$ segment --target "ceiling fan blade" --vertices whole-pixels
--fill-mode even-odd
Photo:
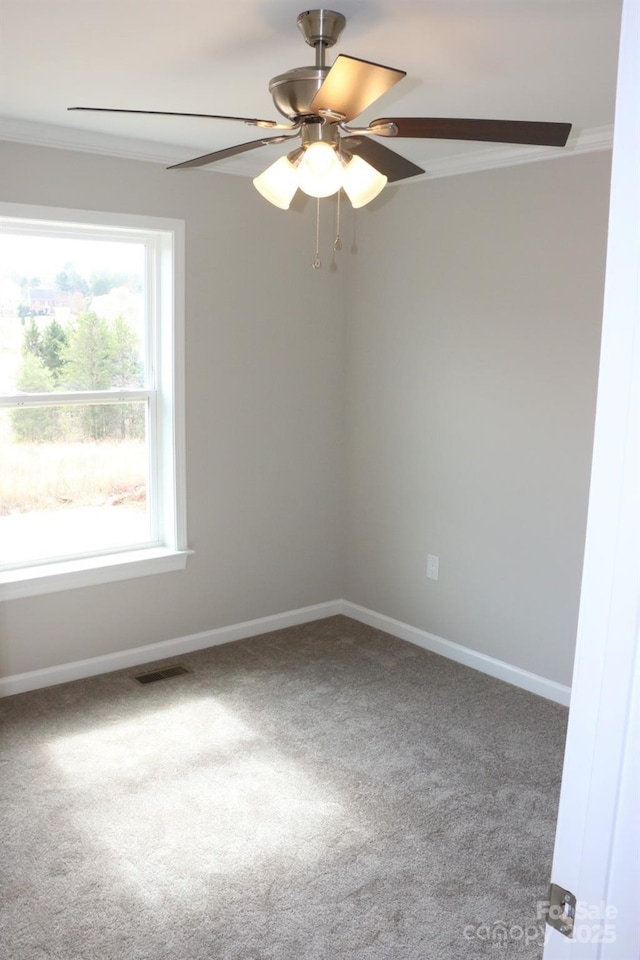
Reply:
[[[367,61],[339,54],[328,74],[311,103],[310,108],[315,113],[325,110],[342,115],[347,122],[361,113],[372,103],[386,92],[405,76],[406,72]]]
[[[146,115],[186,117],[238,121],[253,125],[269,128],[290,129],[289,126],[280,125],[277,121],[263,120],[255,118],[250,118],[221,115],[216,115],[197,113],[190,113],[166,111],[143,110],[95,107],[78,106],[66,108],[70,111],[81,111]]]
[[[280,135],[281,136],[269,137],[260,139],[244,143],[203,155],[193,159],[172,165],[166,169],[177,169],[201,166],[261,147],[262,146],[271,143],[275,144],[283,142],[292,138],[292,137]]]
[[[468,140],[491,142],[512,143],[564,147],[572,127],[570,123],[446,118],[382,118],[374,121],[369,125],[369,133],[375,133],[375,127],[392,124],[397,128],[397,137],[435,139]],[[381,135],[390,135],[381,129]]]
[[[387,176],[389,182],[393,182],[422,174],[424,170],[410,161],[380,143],[365,136],[357,136],[353,137],[343,137],[340,145],[353,154],[359,156],[371,165],[381,173]]]

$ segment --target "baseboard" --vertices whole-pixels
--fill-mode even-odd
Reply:
[[[342,601],[339,612],[358,621],[381,630],[430,651],[558,703],[568,707],[572,688],[561,684],[440,637],[348,601]]]
[[[333,616],[343,612],[342,601],[333,601],[289,611],[281,614],[268,616],[179,638],[146,645],[105,655],[5,677],[0,679],[0,697],[4,697],[156,661],[208,648],[214,646]]]
[[[6,677],[0,679],[0,697],[8,696],[177,656],[214,646],[341,614],[385,632],[452,660],[566,706],[570,699],[571,688],[445,639],[346,600],[335,600],[175,639],[150,644],[114,653]]]

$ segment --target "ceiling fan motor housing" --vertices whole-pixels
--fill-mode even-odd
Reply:
[[[310,105],[329,72],[329,68],[325,65],[325,48],[334,46],[346,24],[346,19],[342,14],[330,10],[316,9],[302,12],[297,19],[297,24],[307,44],[316,49],[316,62],[314,66],[295,68],[273,78],[269,85],[276,109],[290,120],[313,115]]]
[[[311,66],[295,68],[273,78],[269,84],[269,90],[272,96],[276,109],[287,118],[293,120],[299,117],[314,115],[310,105],[328,74],[329,68],[325,66]]]

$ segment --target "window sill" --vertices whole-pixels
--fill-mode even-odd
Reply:
[[[165,548],[151,548],[142,550],[42,565],[0,573],[0,601],[10,600],[139,577],[183,570],[186,566],[187,558],[192,551],[186,550],[182,551]]]

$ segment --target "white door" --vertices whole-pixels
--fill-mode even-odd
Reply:
[[[625,0],[622,18],[602,345],[594,450],[576,656],[552,876],[554,882],[576,894],[577,902],[573,940],[549,928],[543,960],[640,960],[640,661],[639,648],[640,596],[640,0]]]

